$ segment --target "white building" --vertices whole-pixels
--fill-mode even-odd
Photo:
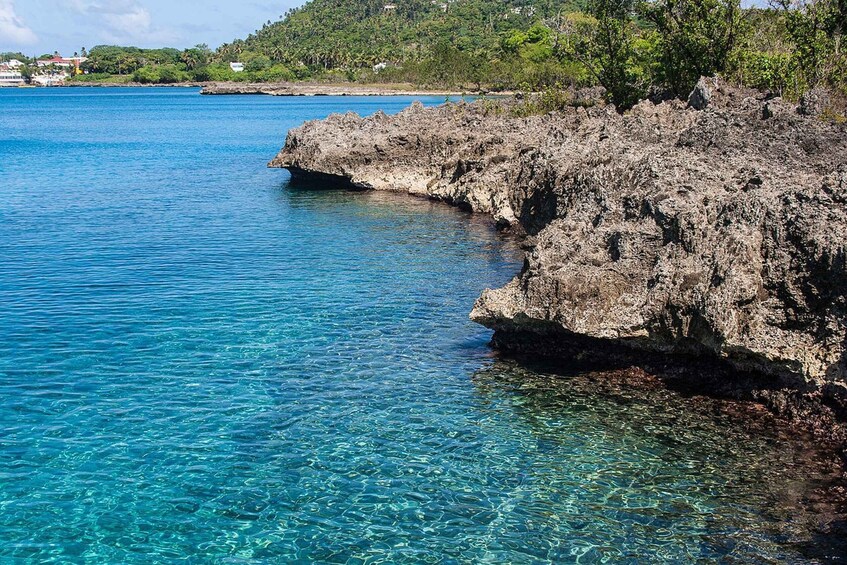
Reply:
[[[65,81],[69,76],[63,72],[43,72],[32,77],[32,83],[38,86],[43,86],[47,87],[64,85]]]
[[[19,70],[8,68],[0,67],[0,87],[17,87],[25,84],[24,78]]]
[[[245,66],[243,63],[239,62],[231,62],[230,65],[231,70],[237,73],[243,72],[245,70]]]

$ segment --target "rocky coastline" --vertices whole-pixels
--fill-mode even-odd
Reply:
[[[643,102],[622,115],[609,106],[575,107],[543,115],[515,118],[507,105],[484,101],[427,108],[417,104],[396,116],[335,115],[290,131],[283,149],[269,166],[287,168],[296,176],[320,176],[354,188],[398,191],[443,201],[473,212],[490,214],[500,226],[523,234],[526,259],[521,273],[504,288],[484,291],[471,313],[472,319],[496,331],[493,344],[504,352],[602,363],[614,368],[634,367],[704,391],[763,402],[776,411],[804,421],[820,435],[844,445],[847,416],[847,126],[824,121],[807,108],[756,92],[734,89],[715,81],[702,81],[690,104],[681,101]]]
[[[118,83],[100,82],[69,82],[64,84],[47,87],[38,87],[41,88],[202,88],[210,84],[203,82],[182,82],[166,84],[147,84],[135,82]]]

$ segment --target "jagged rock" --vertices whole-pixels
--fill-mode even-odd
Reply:
[[[829,107],[831,103],[831,99],[828,92],[824,89],[820,88],[814,88],[803,94],[800,99],[797,110],[800,114],[810,116],[819,116],[825,112]]]
[[[504,288],[486,291],[474,307],[471,318],[495,330],[498,347],[572,354],[574,344],[583,349],[620,349],[710,357],[770,377],[774,387],[787,386],[831,398],[847,399],[847,129],[781,110],[780,103],[723,88],[714,90],[709,112],[690,112],[682,102],[642,103],[621,116],[611,107],[574,108],[562,113],[516,119],[478,103],[426,109],[418,104],[393,117],[338,115],[291,130],[284,149],[270,165],[288,168],[295,174],[321,173],[340,178],[359,188],[402,191],[445,201],[470,210],[491,214],[501,225],[512,225],[533,237],[522,274]]]
[[[712,98],[712,89],[709,83],[709,79],[703,77],[699,79],[697,84],[689,96],[688,101],[689,106],[697,110],[704,110],[709,104]]]
[[[607,90],[601,86],[596,86],[594,87],[586,87],[575,90],[573,98],[573,105],[587,107],[603,103],[606,100]]]
[[[795,107],[789,103],[785,102],[782,98],[777,97],[765,101],[763,108],[763,119],[769,119],[783,114],[783,116],[795,111]]]

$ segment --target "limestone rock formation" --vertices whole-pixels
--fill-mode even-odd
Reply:
[[[610,107],[576,108],[543,116],[516,118],[489,101],[427,109],[418,104],[395,116],[336,115],[292,130],[272,166],[288,168],[295,174],[326,174],[360,188],[401,191],[442,200],[469,210],[491,214],[501,226],[511,226],[527,234],[525,269],[505,288],[485,291],[471,314],[473,319],[495,330],[498,347],[572,354],[574,348],[690,355],[719,359],[738,369],[751,370],[785,386],[844,401],[847,379],[847,128],[801,115],[790,104],[719,85],[710,89],[710,103],[700,112],[681,102],[641,103],[623,116]]]

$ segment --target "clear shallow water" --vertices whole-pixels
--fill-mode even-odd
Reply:
[[[803,534],[798,500],[819,478],[806,467],[811,456],[799,443],[743,425],[709,401],[694,402],[666,391],[613,394],[590,385],[591,379],[554,377],[493,359],[485,344],[491,335],[466,319],[481,289],[505,283],[519,269],[520,255],[485,222],[436,204],[387,195],[318,190],[320,186],[290,186],[287,172],[265,170],[289,128],[334,111],[399,111],[410,99],[201,97],[193,90],[76,90],[0,91],[0,559],[104,562],[493,562],[693,561],[725,558],[753,562],[797,559],[790,537]]]

